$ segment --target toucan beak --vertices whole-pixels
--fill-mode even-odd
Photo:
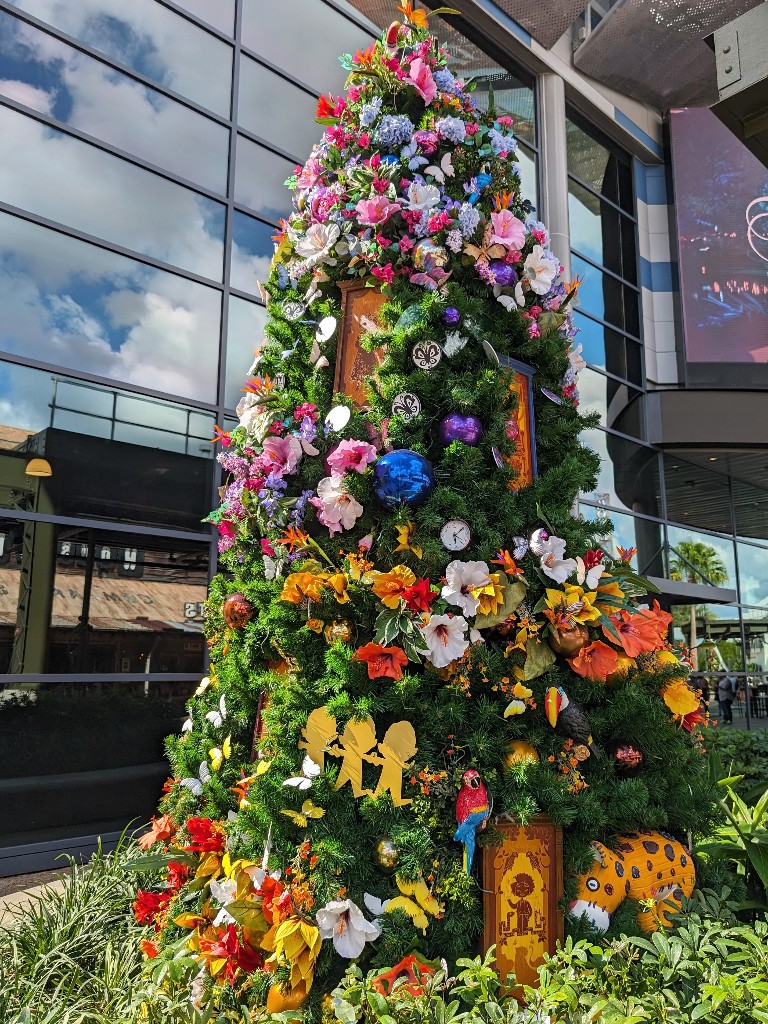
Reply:
[[[547,719],[552,727],[555,728],[562,701],[557,687],[550,687],[547,691],[544,700],[544,708]]]

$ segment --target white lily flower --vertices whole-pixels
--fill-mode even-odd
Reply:
[[[366,943],[376,940],[381,933],[381,926],[376,922],[371,922],[366,919],[358,906],[349,899],[328,902],[325,907],[317,911],[316,918],[321,938],[332,939],[335,950],[341,956],[348,959],[354,959],[361,954]]]
[[[535,244],[531,253],[526,258],[524,264],[524,274],[532,290],[538,295],[546,295],[550,288],[553,280],[559,270],[559,265],[557,261],[544,255],[544,250],[541,245]]]

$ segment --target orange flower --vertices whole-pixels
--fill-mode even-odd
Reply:
[[[156,958],[159,952],[159,947],[157,943],[149,939],[141,939],[139,943],[142,954],[148,959]]]
[[[290,574],[286,579],[280,596],[282,600],[298,604],[306,597],[311,600],[319,600],[328,580],[327,574],[321,573],[299,572]]]
[[[616,670],[618,662],[618,655],[615,649],[598,640],[581,649],[575,657],[567,660],[572,669],[576,674],[586,678],[604,682],[607,676]]]
[[[396,647],[386,647],[370,642],[357,650],[354,656],[354,660],[361,661],[367,664],[369,678],[373,679],[381,677],[388,677],[398,681],[402,678],[402,669],[408,662],[408,658],[404,651]]]
[[[647,619],[653,626],[657,633],[658,639],[657,648],[664,646],[666,639],[669,624],[672,622],[672,615],[666,611],[662,610],[657,600],[654,600],[652,609],[647,609],[639,610],[636,614],[640,615]]]
[[[398,565],[385,574],[380,572],[375,574],[372,588],[373,592],[382,602],[385,606],[392,609],[396,608],[403,595],[403,592],[415,582],[416,576],[409,568],[403,565]]]
[[[300,529],[291,525],[287,529],[283,537],[276,542],[281,545],[286,545],[291,553],[298,550],[302,550],[307,546],[309,539],[309,535]]]
[[[158,841],[164,843],[174,835],[175,827],[169,815],[165,814],[158,818],[152,817],[152,822],[149,831],[143,835],[138,840],[138,846],[143,850],[147,850]]]
[[[417,28],[424,28],[427,26],[428,12],[422,9],[415,9],[411,0],[404,0],[403,5],[398,5],[397,9],[402,13],[407,21]]]
[[[247,378],[244,386],[243,391],[247,393],[251,393],[261,397],[265,397],[269,395],[275,387],[275,383],[266,373],[263,378],[258,376]]]
[[[491,560],[491,564],[497,564],[501,566],[508,576],[516,577],[522,574],[522,570],[517,565],[514,559],[505,548],[497,552],[497,557]]]
[[[343,573],[333,573],[327,577],[328,584],[331,588],[338,603],[347,603],[350,599],[347,588],[349,582],[347,576]]]
[[[621,643],[627,655],[633,658],[641,653],[656,650],[660,645],[658,630],[654,617],[650,620],[641,612],[628,612],[623,610],[609,617],[619,635]],[[603,625],[603,633],[607,639],[615,642],[615,636]]]

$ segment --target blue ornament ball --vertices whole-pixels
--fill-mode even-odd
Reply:
[[[416,507],[429,497],[434,487],[434,473],[430,462],[417,452],[407,449],[399,449],[385,454],[378,459],[374,467],[375,491],[379,499],[386,508],[394,508],[402,502],[411,508]]]
[[[461,321],[461,315],[458,309],[454,307],[447,307],[444,311],[441,318],[444,325],[453,327],[459,325]]]
[[[513,287],[517,282],[518,276],[513,267],[502,260],[491,260],[489,268],[492,273],[495,284],[504,287]]]

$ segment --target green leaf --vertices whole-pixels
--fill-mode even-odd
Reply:
[[[537,678],[546,672],[556,662],[556,656],[548,644],[530,638],[526,645],[526,660],[524,666],[524,680],[528,681]]]

